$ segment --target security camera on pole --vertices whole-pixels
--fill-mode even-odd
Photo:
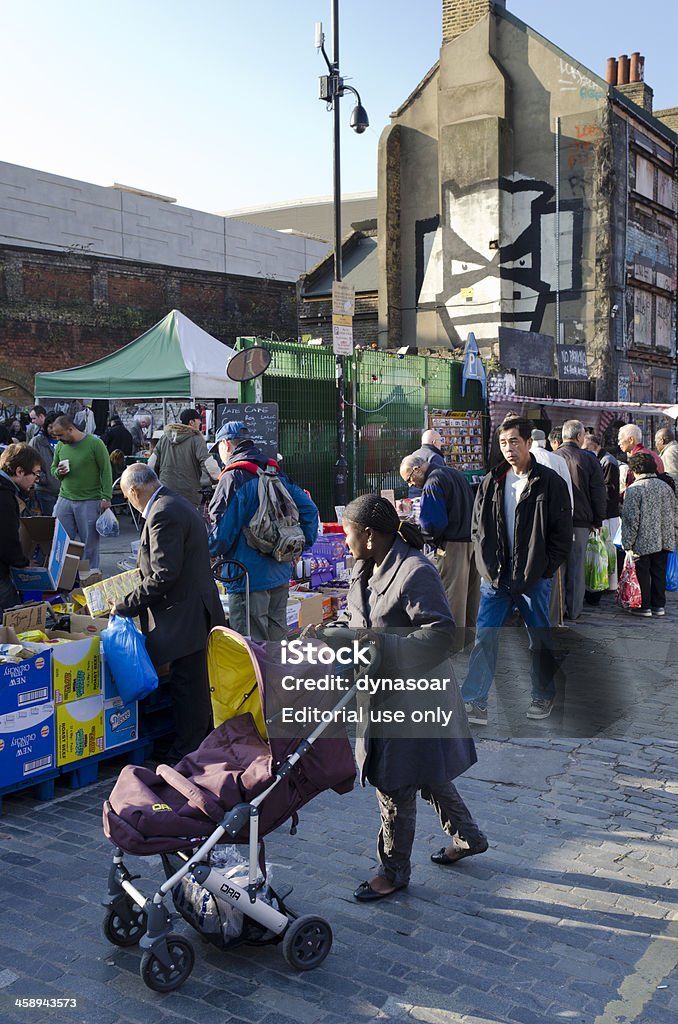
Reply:
[[[335,505],[344,506],[347,502],[347,471],[344,399],[344,375],[343,356],[353,354],[352,320],[354,313],[354,289],[342,282],[342,258],[339,101],[346,91],[353,93],[358,101],[351,114],[350,126],[358,134],[362,134],[370,124],[356,89],[345,84],[339,73],[339,45],[338,0],[332,0],[331,19],[333,50],[333,58],[330,62],[324,47],[324,35],[321,22],[316,24],[315,35],[316,48],[320,50],[326,62],[329,74],[320,76],[320,97],[333,112],[334,165],[334,272],[333,295],[333,349],[336,359],[336,376],[337,458],[335,466]]]

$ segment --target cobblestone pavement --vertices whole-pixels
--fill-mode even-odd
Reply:
[[[5,798],[0,825],[0,921],[0,1021],[96,1024],[196,1022],[200,1024],[343,1024],[375,1020],[440,1024],[583,1022],[592,1024],[674,1024],[678,1017],[678,729],[674,650],[678,603],[671,594],[667,618],[637,621],[616,610],[609,596],[556,638],[563,657],[559,679],[560,701],[552,719],[523,730],[527,691],[526,637],[522,628],[506,629],[488,729],[477,728],[479,762],[458,785],[490,840],[489,852],[449,868],[436,867],[428,857],[444,843],[433,812],[421,802],[410,889],[374,905],[356,904],[351,890],[371,873],[378,818],[374,793],[367,788],[342,797],[325,793],[301,811],[299,833],[292,838],[284,827],[266,840],[273,883],[295,885],[289,904],[298,913],[318,913],[332,923],[335,941],[330,956],[318,970],[299,974],[286,966],[277,947],[221,952],[207,945],[181,920],[175,931],[192,938],[197,953],[194,971],[180,991],[161,996],[147,989],[139,976],[140,950],[111,947],[100,931],[111,848],[101,832],[101,806],[115,779],[116,766],[103,766],[98,783],[77,792],[58,785],[56,800],[42,804],[24,793]],[[146,893],[163,878],[158,858],[129,859]],[[47,1010],[16,1007],[15,999],[76,998],[78,1008]]]

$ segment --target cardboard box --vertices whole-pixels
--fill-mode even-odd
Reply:
[[[300,602],[290,600],[288,603],[286,612],[287,616],[287,627],[289,631],[293,631],[299,629],[299,616]]]
[[[55,709],[53,703],[49,702],[0,716],[0,779],[3,786],[33,778],[55,767]]]
[[[38,629],[45,631],[48,606],[46,602],[30,602],[5,609],[2,622],[3,626],[13,629],[18,634],[29,630]]]
[[[94,636],[48,631],[47,635],[51,639],[61,638],[69,641],[52,645],[52,677],[54,700],[57,707],[62,704],[101,694],[101,644],[99,635]]]
[[[104,751],[104,708],[102,696],[88,696],[81,700],[70,701],[56,706],[56,750],[57,766],[61,766],[79,761]]]
[[[26,558],[32,558],[38,545],[41,549],[43,560],[42,566],[29,566],[25,568],[11,568],[11,578],[18,591],[52,591],[57,590],[71,540],[58,518],[40,516],[23,518],[20,527],[20,538]]]
[[[83,591],[90,614],[95,617],[109,614],[111,604],[125,596],[141,584],[142,579],[140,571],[135,569],[111,577],[91,586],[84,587]]]
[[[303,628],[308,625],[318,625],[323,623],[323,602],[322,595],[318,594],[308,594],[298,591],[295,595],[299,602],[299,618],[298,622],[299,628]]]
[[[347,551],[346,539],[344,534],[324,534],[317,537],[311,549],[312,553],[317,557],[325,558],[332,562],[345,559]]]
[[[332,614],[337,615],[347,608],[347,588],[339,588],[321,587],[321,593],[330,599],[332,606]]]
[[[73,613],[70,616],[70,624],[71,632],[83,635],[97,636],[108,626],[109,622],[108,616],[103,616],[95,618],[85,614]]]
[[[59,589],[65,591],[71,590],[75,585],[78,575],[85,547],[83,543],[70,540],[68,547],[59,582]],[[88,566],[90,562],[85,562]]]
[[[133,702],[124,705],[120,698],[114,700],[104,701],[104,749],[109,750],[117,746],[136,740],[138,736],[138,702]]]
[[[97,569],[92,569],[85,571],[78,569],[78,577],[82,586],[90,586],[102,582],[103,578],[101,570]]]
[[[18,663],[0,663],[0,715],[10,714],[34,706],[52,701],[52,669],[51,665],[52,651],[51,647],[37,644],[23,643],[22,646],[36,652],[32,657]],[[10,644],[19,643],[16,634],[13,630],[3,626],[0,630],[0,644]]]

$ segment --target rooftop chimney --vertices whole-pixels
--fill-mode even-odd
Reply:
[[[608,58],[607,71],[607,80],[609,84],[616,85],[620,92],[633,102],[651,114],[653,113],[653,90],[644,82],[644,70],[645,58],[637,51],[632,53],[630,58],[624,54],[617,59],[617,72],[616,83],[611,80],[611,63],[615,58]]]
[[[495,8],[505,8],[507,0],[443,0],[442,6],[443,18],[443,44],[447,43],[461,35],[480,21]]]

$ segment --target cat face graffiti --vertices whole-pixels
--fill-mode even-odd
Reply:
[[[417,308],[437,308],[452,342],[458,344],[471,328],[479,338],[496,338],[498,327],[503,324],[535,331],[540,330],[547,302],[554,299],[559,280],[561,296],[581,287],[581,200],[562,201],[560,205],[560,233],[559,274],[556,257],[556,213],[553,188],[545,182],[522,178],[516,180],[503,178],[499,182],[485,181],[463,191],[449,181],[443,188],[443,223],[435,226],[428,222],[426,232],[419,234],[419,254],[423,270]]]

